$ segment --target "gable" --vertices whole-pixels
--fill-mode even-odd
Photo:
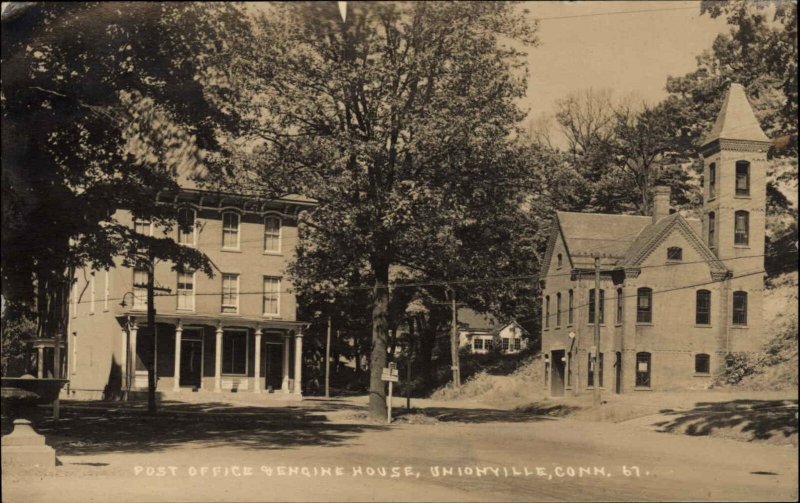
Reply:
[[[652,222],[652,218],[643,216],[588,213],[557,212],[557,217],[562,233],[566,248],[569,252],[571,267],[578,268],[594,268],[594,254],[600,254],[601,267],[608,269],[624,258],[629,247],[635,241],[642,230]]]
[[[566,271],[569,271],[573,266],[572,262],[557,216],[553,221],[544,262],[541,270],[545,276],[550,276],[556,274],[562,274]],[[560,254],[562,258],[562,267],[558,268],[558,257]]]

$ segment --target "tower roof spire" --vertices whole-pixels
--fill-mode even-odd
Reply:
[[[713,127],[703,141],[704,146],[716,140],[735,140],[765,142],[771,142],[763,131],[746,96],[744,88],[740,83],[732,83],[727,92],[721,108]]]

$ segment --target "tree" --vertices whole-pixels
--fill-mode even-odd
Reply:
[[[128,208],[136,219],[147,220],[169,230],[176,220],[176,208],[155,202],[159,193],[178,191],[177,178],[198,175],[212,159],[203,154],[216,151],[218,130],[230,130],[236,119],[206,100],[207,77],[196,72],[196,62],[224,50],[219,31],[237,32],[232,15],[235,7],[171,3],[87,3],[37,4],[3,17],[2,49],[3,195],[2,272],[4,298],[35,312],[39,336],[65,333],[68,295],[75,269],[90,266],[96,269],[113,267],[116,255],[134,261],[134,250],[147,249],[152,258],[170,260],[175,266],[212,272],[208,261],[201,253],[178,246],[172,241],[141,236],[116,221],[114,211]]]
[[[515,102],[525,91],[521,52],[502,43],[507,36],[533,44],[535,28],[526,24],[509,3],[351,3],[345,23],[332,3],[277,4],[257,17],[252,40],[242,38],[237,55],[229,64],[238,70],[225,75],[230,84],[223,89],[250,120],[243,125],[263,146],[255,152],[232,157],[231,170],[242,169],[236,179],[251,182],[249,186],[266,194],[302,193],[317,200],[320,207],[303,220],[314,245],[364,269],[372,284],[371,310],[370,409],[373,418],[385,416],[385,392],[380,373],[385,364],[389,323],[389,279],[392,266],[420,267],[415,261],[424,249],[439,250],[447,248],[463,209],[492,184],[504,185],[512,175],[503,163],[509,141],[522,115]]]

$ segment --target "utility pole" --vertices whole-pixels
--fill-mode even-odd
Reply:
[[[456,295],[454,290],[450,288],[452,310],[451,355],[453,378],[453,383],[456,388],[460,388],[461,384],[460,377],[460,369],[458,349],[457,322],[457,312]]]
[[[600,332],[600,308],[601,304],[600,297],[600,257],[596,253],[594,259],[595,276],[594,315],[594,348],[595,346],[593,361],[593,385],[594,390],[593,397],[593,403],[596,408],[601,404],[599,373]]]
[[[409,336],[407,358],[407,366],[406,391],[407,410],[410,410],[412,371],[411,364],[412,366],[412,358],[414,342],[414,320],[413,317],[409,320]]]
[[[332,322],[330,314],[328,320],[326,340],[326,346],[325,369],[325,398],[330,398],[330,355],[331,336],[332,326]]]

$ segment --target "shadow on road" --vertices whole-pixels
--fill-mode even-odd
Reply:
[[[411,413],[423,414],[426,416],[434,418],[441,422],[485,423],[494,422],[533,422],[549,420],[552,419],[524,410],[504,410],[481,408],[460,408],[438,407],[426,407],[418,409],[412,409]],[[406,412],[401,412],[398,417],[400,417]]]
[[[687,411],[661,410],[661,414],[674,415],[673,419],[656,423],[660,431],[698,436],[713,435],[723,430],[737,430],[748,436],[750,440],[766,440],[780,436],[787,438],[798,434],[797,400],[735,400],[724,402],[698,402],[693,409]]]
[[[322,404],[311,406],[245,406],[222,403],[163,403],[159,414],[151,417],[140,404],[99,402],[87,402],[87,407],[81,408],[79,402],[70,402],[62,411],[61,419],[55,424],[44,409],[34,421],[35,429],[47,437],[47,443],[56,449],[60,455],[77,455],[119,452],[154,452],[192,444],[205,447],[227,446],[246,449],[286,449],[307,446],[329,446],[345,444],[367,431],[384,430],[384,426],[351,424],[333,424],[328,421],[323,412],[350,407],[345,404]],[[8,433],[11,426],[4,421],[3,434]]]

